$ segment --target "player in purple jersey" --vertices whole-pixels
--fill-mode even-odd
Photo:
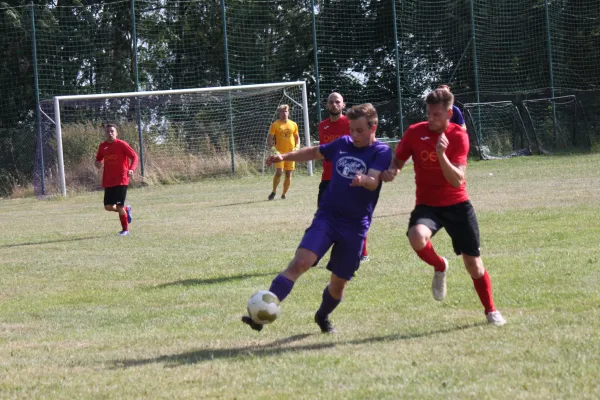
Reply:
[[[454,123],[462,127],[463,130],[466,130],[466,126],[463,114],[460,110],[456,105],[452,104],[452,115],[450,119],[450,123]],[[439,86],[439,89],[443,89],[448,91],[449,92],[450,92],[450,88],[449,86],[444,84]]]
[[[360,263],[363,243],[371,222],[373,212],[378,200],[381,187],[380,173],[388,168],[392,155],[390,147],[376,140],[375,135],[378,123],[377,111],[370,103],[354,106],[347,114],[350,124],[350,136],[345,136],[323,145],[304,148],[297,151],[271,156],[267,161],[268,165],[283,161],[306,161],[324,158],[332,162],[333,170],[331,181],[323,196],[322,200],[311,224],[305,232],[294,257],[286,269],[276,276],[269,289],[282,302],[291,291],[297,279],[319,261],[332,246],[331,256],[327,268],[332,273],[329,284],[324,289],[320,307],[315,315],[315,320],[323,333],[332,333],[336,332],[328,317],[341,301],[347,284],[352,278]],[[243,316],[241,320],[255,330],[260,331],[264,325],[255,323],[249,316]]]

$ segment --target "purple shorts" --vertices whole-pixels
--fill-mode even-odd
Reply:
[[[350,281],[359,267],[365,235],[364,229],[357,230],[342,223],[335,222],[323,217],[316,216],[306,231],[298,247],[313,251],[317,256],[316,265],[329,249],[333,246],[327,269],[340,278]]]

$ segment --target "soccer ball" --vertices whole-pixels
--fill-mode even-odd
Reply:
[[[255,323],[262,324],[268,324],[276,320],[280,313],[280,302],[276,295],[269,291],[261,290],[251,296],[248,302],[247,309],[249,315]]]

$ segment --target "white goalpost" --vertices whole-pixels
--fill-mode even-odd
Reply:
[[[67,177],[64,166],[76,165],[85,161],[75,159],[76,155],[64,149],[65,140],[70,143],[76,138],[87,137],[89,142],[96,137],[96,146],[103,140],[100,128],[103,123],[111,122],[119,125],[119,137],[130,143],[140,156],[140,169],[143,177],[154,176],[159,181],[167,176],[183,180],[193,179],[212,174],[234,173],[239,170],[264,172],[268,130],[271,123],[279,117],[275,111],[280,104],[290,105],[290,119],[298,124],[300,136],[304,146],[311,146],[309,126],[307,90],[305,81],[288,82],[234,86],[170,90],[55,96],[52,102],[42,102],[41,111],[54,128],[56,153],[55,172],[60,183],[60,191],[64,197],[67,192]],[[312,162],[307,164],[308,174],[312,176]]]

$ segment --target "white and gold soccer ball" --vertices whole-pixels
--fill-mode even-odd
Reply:
[[[262,324],[269,324],[276,320],[280,313],[280,302],[276,295],[269,291],[265,290],[261,290],[251,296],[248,302],[247,309],[249,315],[255,323]]]

